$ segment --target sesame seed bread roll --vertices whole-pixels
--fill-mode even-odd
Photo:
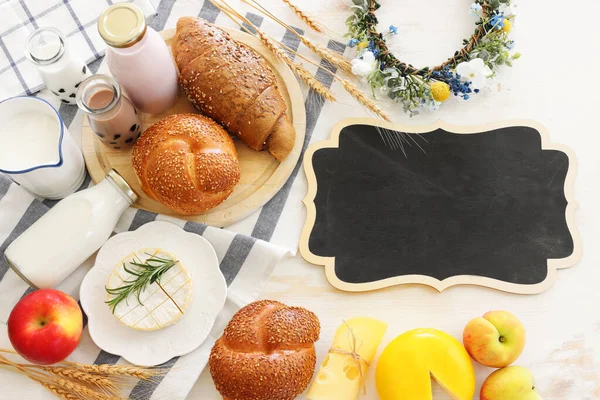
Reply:
[[[240,170],[236,149],[230,136],[221,126],[209,118],[195,114],[175,114],[164,118],[147,129],[134,146],[132,156],[133,165],[144,192],[152,198],[180,214],[193,215],[202,213],[220,204],[231,194],[240,177]]]
[[[287,112],[287,106],[276,84],[276,77],[266,61],[259,54],[249,47],[232,39],[226,32],[203,20],[190,17],[183,17],[178,20],[176,33],[172,42],[173,56],[178,67],[180,84],[189,99],[198,110],[219,122],[230,132],[236,135],[250,148],[259,151],[265,148],[278,160],[283,160],[292,151],[295,141],[295,131]]]
[[[209,369],[216,387],[225,400],[292,400],[301,394],[309,384],[315,368],[316,360],[314,343],[318,340],[320,332],[319,320],[314,313],[299,307],[290,307],[276,301],[264,300],[251,303],[238,311],[228,324],[222,337],[217,340],[211,351],[209,362]]]

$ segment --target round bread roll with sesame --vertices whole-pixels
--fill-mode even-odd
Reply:
[[[290,307],[275,301],[264,300],[252,303],[239,310],[228,324],[222,337],[218,339],[212,349],[209,360],[209,369],[216,387],[225,400],[293,400],[304,391],[310,382],[315,368],[316,360],[314,343],[318,340],[320,332],[319,320],[314,313],[299,307]]]
[[[134,146],[132,156],[133,165],[144,192],[149,196],[180,214],[193,215],[202,213],[220,204],[231,194],[240,177],[240,169],[236,149],[230,136],[221,126],[208,117],[195,114],[174,114],[164,118],[147,129]]]

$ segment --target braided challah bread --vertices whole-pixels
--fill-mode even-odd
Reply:
[[[190,17],[183,17],[178,20],[176,33],[172,42],[172,51],[180,73],[179,78],[182,87],[189,99],[202,113],[211,117],[220,123],[230,132],[236,135],[251,148],[258,151],[266,148],[277,160],[282,160],[292,151],[295,141],[295,131],[287,111],[287,106],[276,84],[276,77],[266,61],[250,47],[237,42],[221,29],[203,20]]]
[[[232,140],[226,131],[218,124],[209,118],[194,114],[175,114],[164,118],[147,129],[134,146],[132,157],[133,165],[143,190],[147,195],[177,212],[186,215],[199,214],[223,202],[232,192],[241,177],[237,153]]]
[[[305,309],[297,307],[290,307],[275,301],[264,300],[251,303],[237,312],[227,326],[222,337],[217,341],[212,349],[209,360],[209,369],[216,387],[225,400],[292,400],[302,393],[310,382],[315,368],[316,359],[314,342],[318,340],[320,332],[320,324],[315,314]]]

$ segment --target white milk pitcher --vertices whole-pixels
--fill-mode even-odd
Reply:
[[[81,150],[73,140],[56,109],[44,100],[36,97],[17,96],[0,102],[0,171],[35,195],[44,198],[54,200],[60,199],[76,191],[81,185],[85,177],[85,166]]]

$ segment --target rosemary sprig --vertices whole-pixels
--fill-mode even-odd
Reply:
[[[105,290],[111,295],[116,296],[106,302],[112,310],[113,315],[117,305],[123,301],[127,301],[130,295],[136,295],[138,301],[141,305],[140,296],[142,291],[148,286],[156,282],[159,284],[161,277],[171,268],[176,265],[179,261],[162,258],[155,255],[146,254],[150,256],[143,264],[140,260],[133,259],[130,264],[138,268],[132,269],[127,267],[126,263],[123,263],[124,270],[136,278],[124,281],[124,285],[114,288],[109,288],[105,286]]]

